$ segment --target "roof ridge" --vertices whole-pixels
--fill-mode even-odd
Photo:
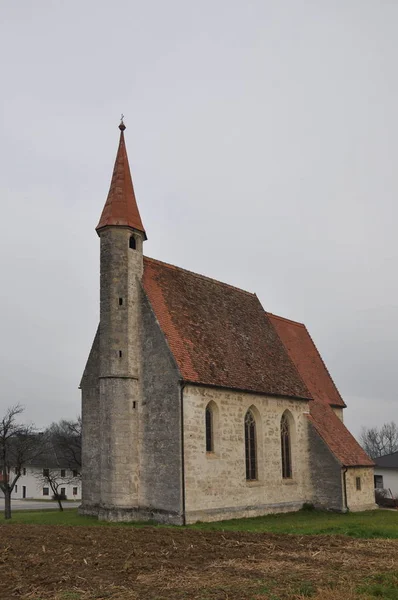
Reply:
[[[304,323],[299,322],[294,320],[283,317],[267,311],[265,311],[267,315],[269,315],[274,318],[287,322],[306,328]]]
[[[254,298],[258,298],[256,294],[243,289],[221,281],[216,279],[205,276],[172,264],[152,258],[153,257],[144,256],[144,260],[156,263],[164,266],[168,268],[183,272],[196,277],[203,280],[212,282],[235,290],[245,294]]]

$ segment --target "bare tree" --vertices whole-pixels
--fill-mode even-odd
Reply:
[[[57,454],[62,461],[67,463],[68,467],[72,470],[77,470],[80,474],[81,468],[81,444],[82,428],[81,417],[79,417],[75,420],[62,420],[58,423],[53,423],[48,429],[46,433],[47,436],[51,441],[53,445],[57,450]]]
[[[4,494],[5,500],[5,519],[11,519],[11,494],[17,482],[21,475],[22,468],[41,454],[42,450],[41,438],[37,434],[33,425],[23,425],[18,423],[18,418],[24,411],[23,407],[18,404],[8,408],[4,416],[0,421],[0,488]]]
[[[360,441],[363,448],[371,458],[375,458],[396,452],[398,451],[398,427],[395,422],[392,422],[383,424],[380,428],[376,427],[368,428],[363,427],[360,436]]]
[[[63,511],[62,501],[66,499],[62,492],[60,488],[66,484],[77,484],[79,480],[80,476],[78,475],[67,478],[61,476],[61,471],[57,469],[44,468],[41,473],[37,475],[37,477],[43,485],[48,485],[52,492],[53,497],[57,502],[59,506],[59,510]]]

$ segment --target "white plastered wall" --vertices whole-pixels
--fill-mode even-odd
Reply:
[[[374,475],[381,475],[383,478],[383,488],[387,490],[391,490],[393,496],[398,498],[398,468],[396,469],[388,468],[390,469],[384,469],[376,466],[374,469]]]
[[[52,500],[52,492],[49,488],[49,495],[43,495],[43,488],[48,487],[39,477],[43,470],[37,467],[26,468],[26,475],[21,474],[13,491],[12,498],[17,499],[23,499],[24,497],[27,499],[48,500]],[[68,483],[72,476],[72,472],[68,469],[66,469],[65,483],[61,483],[60,488],[65,488],[65,493],[68,500],[81,500],[81,484],[80,480],[76,480],[76,482]],[[73,488],[77,488],[77,494],[73,495]],[[24,486],[25,488],[25,497],[24,494]]]

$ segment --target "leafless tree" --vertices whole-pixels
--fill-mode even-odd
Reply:
[[[77,474],[67,478],[61,476],[61,471],[57,469],[44,468],[41,473],[36,476],[42,484],[47,486],[51,489],[53,497],[57,502],[59,506],[59,510],[63,511],[62,501],[66,499],[61,492],[60,488],[66,484],[77,484],[81,475]]]
[[[363,448],[371,458],[375,458],[396,452],[398,451],[398,427],[395,422],[392,422],[383,424],[380,428],[376,427],[368,428],[363,427],[360,436],[360,441]]]
[[[57,454],[62,461],[67,463],[68,467],[72,470],[77,470],[80,474],[81,468],[81,439],[82,429],[81,418],[79,417],[75,420],[62,420],[58,423],[53,423],[46,432],[46,436],[51,440],[53,445],[57,450]]]
[[[0,420],[0,488],[4,494],[5,502],[5,519],[11,519],[11,494],[17,482],[21,475],[22,468],[40,455],[43,450],[40,436],[37,433],[33,425],[23,425],[18,422],[18,417],[23,413],[24,408],[18,404],[7,409],[6,413]]]

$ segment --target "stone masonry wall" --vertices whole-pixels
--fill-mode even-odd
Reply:
[[[100,440],[99,407],[100,403],[99,392],[99,329],[98,327],[81,382],[82,396],[82,426],[83,430],[82,443],[82,510],[90,514],[96,512],[100,499],[100,481],[101,477],[100,468]]]
[[[188,385],[184,390],[184,442],[186,501],[186,517],[188,524],[199,520],[208,521],[244,517],[300,509],[303,503],[312,501],[313,495],[310,472],[308,429],[308,402],[196,386]],[[246,482],[245,463],[244,417],[250,407],[256,418],[258,465],[258,480]],[[293,478],[282,479],[280,425],[281,417],[285,410],[289,411],[294,424],[291,429]],[[215,447],[213,453],[206,453],[205,432],[205,407],[212,402],[215,419]]]
[[[133,232],[128,228],[110,226],[100,231],[101,268],[100,273],[100,427],[101,449],[101,505],[104,510],[136,507],[138,503],[138,477],[139,459],[138,436],[138,407],[141,402],[140,281],[143,269],[142,242],[142,234],[135,231],[136,249],[129,248],[129,239]]]
[[[377,508],[375,503],[374,484],[374,471],[373,467],[349,467],[345,475],[346,479],[347,500],[347,504],[350,511],[371,510]],[[360,478],[360,490],[357,490],[356,483],[356,478]]]
[[[173,522],[182,523],[181,423],[179,374],[171,353],[143,289],[141,293],[142,307],[142,330],[141,334],[143,367],[142,374],[142,404],[139,408],[140,420],[140,489],[139,500],[140,508],[147,508],[148,512],[153,511],[153,518],[160,520],[167,515]]]
[[[342,469],[341,465],[330,451],[328,447],[319,435],[311,423],[308,423],[309,429],[309,437],[311,450],[310,454],[311,476],[313,492],[313,503],[317,508],[341,511],[345,509],[342,476]]]

